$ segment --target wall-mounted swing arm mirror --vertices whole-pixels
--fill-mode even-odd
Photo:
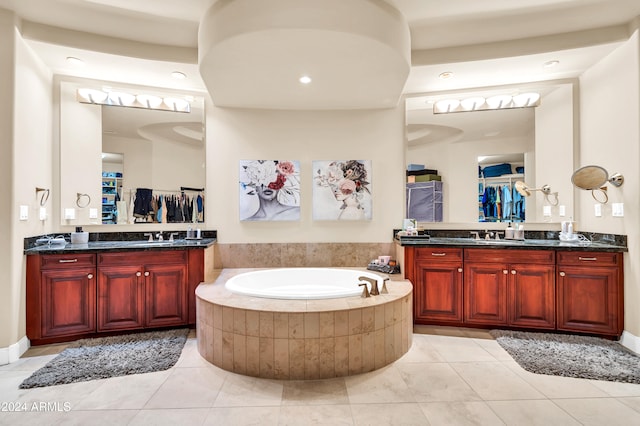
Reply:
[[[608,182],[616,187],[620,187],[624,181],[624,177],[618,173],[609,176],[607,170],[600,166],[592,165],[588,165],[578,169],[572,174],[571,181],[575,187],[585,190],[590,190],[594,199],[602,204],[606,204],[608,201],[608,196],[606,192],[606,183]],[[596,196],[596,191],[600,191],[601,197]]]
[[[546,201],[551,205],[555,206],[558,205],[558,192],[551,192],[551,187],[545,184],[540,188],[532,188],[528,186],[524,181],[518,181],[515,183],[515,187],[518,193],[523,196],[526,197],[530,196],[533,191],[539,191],[543,193]],[[554,200],[552,202],[549,198],[550,195],[554,196]]]

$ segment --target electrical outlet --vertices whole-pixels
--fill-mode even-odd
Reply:
[[[561,217],[565,217],[566,215],[566,206],[562,205],[560,205],[559,208],[559,216]]]
[[[26,205],[20,205],[19,212],[19,219],[20,221],[24,221],[28,220],[29,207]]]
[[[617,217],[623,217],[624,215],[624,204],[622,203],[612,203],[612,216]]]
[[[46,220],[47,218],[47,211],[46,207],[40,207],[39,210],[39,219],[42,220]]]
[[[543,207],[543,216],[546,217],[550,217],[551,215],[551,206],[546,205],[544,206]]]
[[[602,215],[602,205],[600,204],[594,204],[594,213],[596,217],[601,217]]]
[[[98,209],[96,208],[90,208],[89,211],[89,218],[92,219],[97,219],[98,217]]]

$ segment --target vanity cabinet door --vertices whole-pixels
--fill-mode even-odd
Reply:
[[[99,266],[98,271],[98,331],[126,330],[144,327],[145,299],[143,269],[142,265],[127,266],[122,264],[121,266]]]
[[[414,322],[422,324],[462,324],[462,250],[454,248],[417,248],[414,252],[414,265],[411,279],[414,284]]]
[[[53,269],[43,270],[41,275],[42,305],[41,338],[96,332],[95,312],[96,306],[95,299],[96,289],[95,268],[88,268]]]
[[[545,265],[511,264],[509,272],[509,286],[507,291],[509,299],[508,324],[512,326],[543,329],[554,329],[556,324],[555,315],[555,290],[554,285],[555,265]]]
[[[622,255],[618,253],[584,252],[558,252],[557,290],[558,306],[558,323],[557,328],[561,330],[582,332],[615,336],[620,336],[623,330],[624,313],[623,309],[623,282]]]
[[[96,328],[95,314],[96,308],[96,281],[95,254],[53,254],[51,255],[28,255],[26,262],[26,332],[28,337],[33,345],[63,341],[74,335],[95,332]]]
[[[146,312],[146,316],[145,323],[147,327],[154,327],[186,324],[188,320],[187,281],[187,268],[185,264],[168,265],[149,265],[145,266]]]
[[[465,281],[464,296],[465,300],[464,319],[465,323],[474,324],[507,325],[507,285],[509,277],[508,264],[467,262],[464,269]]]

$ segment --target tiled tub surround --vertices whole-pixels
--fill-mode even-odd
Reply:
[[[409,350],[412,340],[412,286],[410,282],[392,274],[387,285],[390,294],[362,298],[358,296],[336,299],[304,300],[284,300],[249,297],[231,293],[224,287],[225,281],[234,275],[256,269],[223,269],[215,282],[201,285],[196,289],[198,351],[209,362],[228,371],[250,376],[278,379],[321,379],[353,375],[375,370],[394,362]]]

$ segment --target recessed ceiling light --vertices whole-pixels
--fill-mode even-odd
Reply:
[[[179,71],[175,71],[171,73],[171,77],[175,79],[182,80],[187,78],[186,74]]]
[[[550,60],[552,61],[545,62],[543,65],[544,68],[552,68],[560,64],[558,60]]]
[[[454,73],[450,71],[446,71],[439,74],[439,78],[443,80],[449,79],[453,77]]]
[[[82,60],[76,57],[68,56],[70,57],[66,57],[66,62],[74,66],[83,66],[86,64]]]
[[[307,84],[311,83],[312,79],[308,76],[306,75],[304,75],[299,78],[299,82],[303,84]]]

